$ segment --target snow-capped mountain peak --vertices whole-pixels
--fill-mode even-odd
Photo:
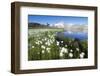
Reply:
[[[53,25],[56,27],[59,28],[64,28],[64,22],[59,22]]]

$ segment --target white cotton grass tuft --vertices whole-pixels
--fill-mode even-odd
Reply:
[[[68,53],[68,50],[66,49],[63,51],[66,53]]]
[[[73,52],[72,48],[70,51],[71,52]]]
[[[46,50],[50,50],[50,48],[46,48]]]
[[[60,42],[63,43],[63,41]]]
[[[79,48],[76,48],[77,51],[79,51]]]
[[[46,48],[47,52],[50,53],[50,48]]]
[[[34,48],[34,46],[31,47]]]
[[[72,59],[73,55],[72,53],[71,53],[69,53],[69,57],[71,57]]]
[[[83,52],[80,54],[85,55],[85,53]]]
[[[40,44],[40,41],[38,41],[34,42],[38,45]]]
[[[42,50],[42,53],[45,53],[45,50]]]
[[[57,40],[57,45],[59,45],[59,42]]]
[[[45,46],[43,45],[40,47],[43,49],[45,49]]]
[[[67,45],[64,46],[67,47]]]
[[[85,53],[83,51],[80,55],[80,58],[84,58]]]
[[[63,53],[61,51],[60,53],[60,57],[63,57]]]
[[[61,50],[62,53],[68,53],[68,52],[67,48],[62,47]]]
[[[51,45],[51,41],[49,39],[46,43],[45,41],[45,45],[51,46],[49,45]]]

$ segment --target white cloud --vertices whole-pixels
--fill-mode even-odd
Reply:
[[[61,21],[53,25],[56,27],[60,28],[64,28],[64,23],[65,22]]]
[[[77,32],[86,32],[87,34],[88,29],[88,25],[81,24],[77,24],[69,23],[66,24],[62,21],[60,21],[54,24],[50,24],[51,28],[52,26],[55,27],[60,28],[64,28],[64,30],[70,32],[68,33]]]
[[[77,25],[79,24],[75,24],[69,23],[71,24],[66,24],[64,27],[65,32],[66,31],[79,32],[87,32],[88,30],[88,26],[86,25],[81,24]]]

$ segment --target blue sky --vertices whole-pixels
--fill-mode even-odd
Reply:
[[[31,22],[35,22],[43,24],[47,24],[47,23],[51,24],[55,24],[59,22],[64,22],[66,24],[70,24],[68,23],[73,24],[80,24],[78,25],[83,24],[81,25],[85,24],[83,25],[88,25],[88,17],[82,17],[78,16],[80,17],[74,16],[58,16],[44,15],[28,15],[28,22],[30,23]]]

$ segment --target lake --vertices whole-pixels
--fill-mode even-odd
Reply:
[[[62,32],[57,32],[57,34],[56,35],[60,37],[71,38],[73,39],[86,40],[88,39],[88,33],[84,32],[75,32],[66,31]]]
[[[76,39],[74,38],[81,40],[87,40],[88,38],[88,33],[86,32],[77,32],[65,31],[62,29],[51,29],[47,28],[49,29],[30,29],[28,30],[30,35],[35,35],[41,33],[39,32],[51,31],[55,31],[55,34],[60,38],[66,37],[64,38],[69,38]]]

